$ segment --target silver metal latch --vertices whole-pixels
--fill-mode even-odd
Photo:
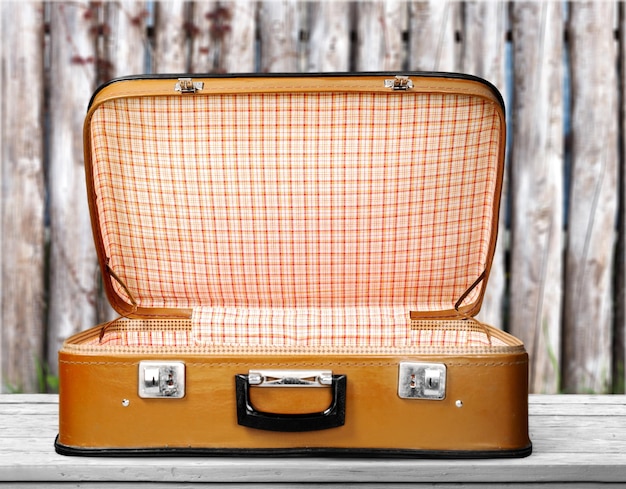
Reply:
[[[413,82],[408,76],[397,75],[394,79],[386,79],[384,82],[384,86],[387,88],[391,88],[394,90],[400,90],[405,91],[414,87]]]
[[[326,387],[332,385],[333,379],[332,371],[304,370],[250,370],[248,374],[248,385],[260,387]]]
[[[401,362],[399,368],[399,373],[398,394],[400,398],[407,399],[420,399],[441,400],[445,398],[446,390],[446,368],[445,364],[435,363],[425,363]]]
[[[192,78],[179,78],[175,86],[175,91],[178,91],[182,93],[194,93],[199,90],[202,90],[205,84],[202,82],[193,81]]]
[[[139,364],[138,392],[140,398],[182,398],[185,394],[185,367],[184,363],[175,361],[141,361]]]

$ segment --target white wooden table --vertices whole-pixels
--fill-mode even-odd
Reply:
[[[626,396],[530,396],[530,424],[534,453],[525,459],[476,460],[440,460],[309,458],[101,458],[65,457],[55,453],[53,443],[57,430],[58,397],[54,395],[0,395],[0,483],[1,487],[58,487],[55,483],[84,488],[123,487],[226,487],[230,489],[268,487],[327,487],[340,484],[344,487],[381,487],[388,488],[429,486],[437,482],[439,488],[470,487],[541,487],[594,488],[601,484],[626,488]]]

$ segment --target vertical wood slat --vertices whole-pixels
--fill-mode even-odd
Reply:
[[[261,2],[259,7],[260,53],[260,71],[266,73],[299,72],[299,59],[300,33],[304,3],[294,0],[282,1],[267,1]]]
[[[2,253],[0,283],[1,296],[0,341],[0,369],[2,384],[28,393],[37,389],[36,364],[45,365],[44,344],[44,189],[42,128],[43,96],[43,60],[41,47],[43,42],[43,4],[39,2],[1,2],[0,7],[0,19],[2,34],[2,77],[0,81],[1,119],[0,151],[2,167],[0,248]]]
[[[7,83],[3,80],[6,75],[0,70],[0,257],[3,257],[5,248],[2,237],[4,234],[1,228],[2,224],[2,211],[5,192],[2,187],[4,167],[7,160],[5,153],[8,149],[8,140],[5,144],[5,128],[8,115],[8,110],[2,101],[6,100],[5,93]],[[0,317],[0,393],[4,393],[6,382],[6,367],[4,367],[4,362],[7,357],[5,350],[10,350],[11,338],[5,339],[5,337],[13,334],[16,327],[14,323],[5,322],[3,317]],[[8,8],[6,3],[0,7],[0,39],[7,39],[10,37],[5,37],[5,25],[10,17],[4,8]],[[3,276],[2,266],[0,261],[0,312],[2,309],[2,299],[5,286]],[[4,55],[0,45],[0,56]],[[9,7],[14,4],[10,3]]]
[[[619,51],[621,70],[619,74],[622,83],[620,123],[621,123],[619,173],[620,177],[618,199],[618,215],[619,219],[617,225],[618,237],[616,249],[615,280],[615,290],[613,296],[613,300],[615,304],[615,315],[613,337],[613,393],[626,393],[626,164],[625,160],[626,150],[626,124],[624,120],[626,113],[626,97],[624,93],[623,81],[626,77],[626,5],[622,2],[618,6],[619,18],[618,16],[619,42],[621,47]]]
[[[505,101],[508,99],[506,88],[505,71],[507,16],[507,5],[500,2],[466,2],[465,6],[463,30],[464,55],[462,61],[462,71],[471,74],[482,77],[494,84],[500,91]],[[505,256],[506,230],[506,209],[508,181],[505,175],[501,198],[501,206],[499,218],[499,236],[481,310],[478,317],[482,321],[500,328],[504,328],[504,319],[503,314],[506,283]]]
[[[221,47],[222,49],[223,30],[228,21],[227,17],[231,12],[222,9],[219,2],[192,2],[191,29],[191,56],[190,63],[191,67],[189,71],[192,73],[214,73],[219,71],[219,62]]]
[[[257,6],[256,2],[251,2],[247,0],[235,0],[233,1],[223,2],[220,4],[230,12],[230,24],[221,47],[220,71],[227,73],[250,73],[256,71],[256,18]]]
[[[350,70],[350,46],[351,24],[351,2],[321,2],[309,5],[309,20],[310,38],[309,42],[307,72],[345,72]]]
[[[510,313],[510,331],[523,340],[531,356],[530,383],[532,392],[555,393],[559,390],[560,373],[562,286],[563,169],[562,44],[561,26],[563,18],[561,3],[520,2],[513,5],[512,27],[514,44],[514,104],[512,108],[513,141],[510,178],[512,187]]]
[[[190,71],[194,73],[250,73],[255,71],[255,55],[256,3],[243,0],[221,2],[193,2],[193,28]]]
[[[188,71],[187,40],[188,10],[190,2],[178,0],[172,1],[161,1],[155,2],[155,24],[154,69],[154,73],[183,73]]]
[[[50,268],[48,329],[49,333],[48,358],[55,369],[57,351],[64,338],[78,331],[97,324],[96,305],[99,292],[97,263],[93,241],[89,231],[91,224],[87,206],[83,160],[82,127],[87,106],[96,83],[95,66],[96,57],[89,1],[66,3],[51,3],[50,38],[50,65],[49,152],[50,250]]]
[[[451,0],[425,0],[410,3],[409,66],[409,70],[436,71],[458,71],[459,59],[459,47],[456,42],[456,31],[462,3]]]
[[[210,1],[205,2],[193,2],[191,6],[192,10],[191,21],[191,42],[190,65],[190,72],[195,73],[212,73],[216,71],[216,67],[219,54],[220,41],[215,38],[215,34],[219,28],[221,17],[218,10],[220,6],[218,2]]]
[[[572,162],[570,195],[568,215],[568,240],[566,252],[564,336],[564,388],[569,391],[607,392],[611,382],[612,275],[617,201],[617,112],[616,46],[613,33],[615,4],[606,2],[575,2],[570,5],[569,35],[571,59],[572,101]]]
[[[356,6],[357,12],[355,66],[355,71],[382,71],[401,70],[404,62],[404,34],[408,28],[406,24],[408,17],[408,2],[394,0],[359,2]]]
[[[145,2],[133,0],[121,0],[107,4],[107,17],[106,21],[109,28],[108,44],[106,56],[112,67],[112,75],[116,77],[130,75],[141,74],[146,71],[146,49],[148,49],[148,42],[146,34],[146,20],[148,13]]]

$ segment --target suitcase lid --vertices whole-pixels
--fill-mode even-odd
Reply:
[[[449,318],[476,314],[480,309],[495,247],[505,147],[505,118],[502,98],[494,87],[482,79],[460,74],[412,73],[407,75],[379,74],[296,75],[146,76],[119,78],[99,88],[91,100],[83,131],[88,195],[94,236],[106,292],[113,307],[124,317],[190,317],[195,307],[324,308],[401,307],[414,319],[422,317]]]

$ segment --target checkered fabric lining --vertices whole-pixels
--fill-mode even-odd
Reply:
[[[387,312],[372,321],[372,314],[392,309],[423,311],[449,309],[485,269],[492,222],[500,120],[492,103],[476,97],[438,94],[308,93],[300,94],[252,94],[126,98],[106,102],[95,111],[91,122],[93,176],[103,243],[110,266],[130,290],[139,307],[194,307],[194,332],[200,341],[213,341],[218,336],[229,337],[230,333],[214,333],[234,316],[222,312],[237,307],[236,319],[252,334],[250,319],[278,325],[267,337],[278,337],[282,328],[301,328],[304,318],[325,318],[328,310],[346,310],[332,315],[342,337],[354,336],[352,311],[364,312],[376,329],[388,322]],[[121,285],[112,282],[118,296],[128,299]],[[470,304],[480,292],[481,283],[465,300]],[[242,307],[263,310],[264,314],[241,313]]]
[[[89,345],[129,347],[162,347],[167,348],[192,347],[196,344],[191,330],[183,327],[175,328],[171,328],[161,322],[157,322],[156,328],[154,322],[149,322],[133,320],[126,323],[127,326],[129,322],[131,327],[114,327],[106,331],[102,338],[95,338],[85,344]]]
[[[362,308],[284,308],[278,310],[273,308],[196,308],[192,320],[194,335],[197,342],[214,345],[239,344],[270,346],[376,347],[453,346],[490,346],[490,339],[482,329],[469,326],[467,321],[441,322],[435,330],[430,322],[424,327],[415,327],[423,323],[408,321],[405,308],[360,307]]]
[[[366,324],[358,325],[353,336],[338,334],[337,328],[332,330],[321,327],[303,328],[295,326],[289,327],[283,322],[280,326],[282,333],[277,335],[277,330],[263,325],[248,325],[247,329],[240,326],[235,311],[225,311],[224,315],[233,314],[232,319],[223,318],[222,326],[215,331],[214,341],[199,341],[189,324],[189,320],[127,320],[119,322],[109,328],[101,339],[96,337],[85,343],[86,346],[180,348],[203,346],[302,347],[363,347],[374,348],[378,347],[401,348],[480,348],[509,346],[500,338],[487,336],[484,329],[471,322],[461,320],[443,321],[413,321],[409,328],[403,329],[393,324],[371,328]],[[260,311],[244,311],[251,316],[256,316]],[[230,330],[230,335],[225,334],[229,327],[237,325],[235,329]],[[314,334],[302,334],[305,330]],[[377,315],[370,313],[373,318]],[[308,321],[312,318],[304,318]]]

